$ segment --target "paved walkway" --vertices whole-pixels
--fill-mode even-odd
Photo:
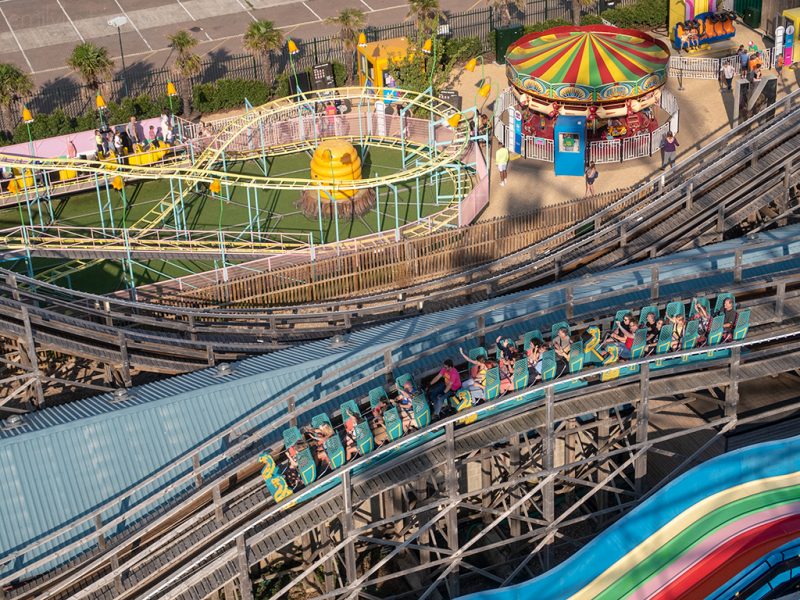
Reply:
[[[493,171],[490,205],[481,216],[481,220],[512,214],[526,213],[538,207],[551,205],[585,195],[584,177],[554,176],[552,163],[517,158],[510,163],[508,181],[506,187],[500,187],[497,171]],[[693,152],[731,129],[732,111],[732,95],[721,92],[718,81],[685,79],[680,91],[676,79],[670,78],[666,87],[678,100],[680,108],[678,139],[680,144],[678,158]],[[649,157],[623,163],[598,165],[599,177],[593,188],[597,193],[632,186],[657,175],[660,164],[660,153]],[[455,86],[462,95],[464,107],[472,105],[481,76],[480,67],[474,73],[464,72],[456,77]],[[492,81],[492,93],[483,107],[484,112],[490,112],[497,94],[508,86],[504,68],[495,64],[488,64],[483,74]],[[778,98],[800,88],[800,70],[784,69],[778,84]],[[736,42],[746,43],[756,35],[744,30]]]
[[[0,62],[11,62],[33,74],[36,83],[43,83],[70,74],[64,62],[76,44],[88,40],[107,48],[121,68],[119,41],[116,29],[108,24],[109,20],[122,14],[130,21],[120,29],[127,68],[139,61],[159,68],[171,61],[166,36],[182,29],[190,29],[201,43],[197,52],[206,54],[222,48],[231,54],[242,53],[241,37],[251,21],[259,19],[269,19],[286,34],[305,39],[335,34],[336,28],[323,23],[324,19],[338,14],[345,7],[359,8],[366,13],[369,25],[383,25],[402,21],[407,16],[408,4],[402,0],[244,0],[33,0],[1,0],[0,5]],[[454,12],[467,10],[474,5],[483,5],[482,0],[440,0],[443,10]]]

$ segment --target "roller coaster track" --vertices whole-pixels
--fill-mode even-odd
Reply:
[[[523,481],[541,482],[525,498],[541,491],[545,523],[524,537],[553,531],[576,520],[552,514],[555,477],[578,465],[553,463],[553,439],[559,422],[575,428],[575,418],[631,404],[640,418],[635,442],[597,452],[594,461],[627,460],[610,474],[615,475],[659,442],[694,432],[640,431],[648,400],[718,388],[727,389],[723,409],[698,428],[719,435],[739,424],[798,410],[800,402],[767,407],[757,414],[736,415],[737,385],[797,370],[800,365],[800,270],[796,266],[782,275],[770,274],[729,288],[751,308],[751,332],[744,341],[718,346],[725,356],[651,371],[657,356],[630,362],[642,366],[640,375],[602,383],[599,376],[614,367],[591,369],[570,377],[591,380],[590,386],[570,391],[558,391],[569,377],[528,388],[471,410],[475,415],[542,389],[546,399],[521,406],[469,426],[457,427],[466,413],[443,420],[377,450],[324,477],[278,506],[270,503],[253,461],[265,433],[317,411],[321,405],[342,398],[366,381],[357,381],[335,393],[256,425],[259,415],[250,415],[206,442],[208,446],[236,431],[239,439],[213,461],[188,470],[181,468],[201,447],[139,484],[144,486],[169,472],[185,472],[162,492],[87,531],[83,522],[98,522],[89,514],[71,526],[80,534],[65,547],[51,552],[0,581],[16,588],[5,591],[8,598],[193,598],[204,597],[235,578],[246,579],[251,565],[330,521],[339,521],[343,534],[315,555],[305,575],[342,550],[349,570],[345,582],[328,591],[322,598],[348,597],[370,583],[388,579],[375,577],[377,566],[357,576],[349,551],[376,526],[375,522],[355,529],[347,519],[353,507],[446,465],[455,478],[457,460],[510,441],[521,432],[540,432],[536,443],[545,457],[530,470],[510,475],[506,481],[492,483],[490,490],[508,493]],[[417,514],[417,533],[394,549],[400,550],[456,507],[484,491],[467,492],[446,478],[444,495],[437,495],[408,513],[388,518],[388,523]],[[435,578],[422,599],[452,570],[480,549],[458,551],[452,544],[453,521],[449,523],[445,555],[412,570],[434,569]],[[26,574],[89,542],[95,547],[52,572],[23,583]],[[591,301],[582,307],[572,306],[573,320],[585,326],[608,324],[614,313],[609,307],[599,316]],[[150,514],[122,535],[112,533],[131,514]],[[398,362],[363,378],[374,382],[401,366]],[[3,560],[10,561],[62,532],[55,532]],[[285,405],[283,397],[268,401],[259,411]],[[484,330],[487,337],[510,324],[507,320]],[[684,302],[701,293],[712,294],[716,289],[693,289]],[[705,354],[704,349],[674,353],[675,357]],[[428,352],[461,343],[461,338],[439,344]],[[631,289],[625,288],[615,293],[621,298],[630,298]],[[169,508],[163,504],[162,494],[173,495]],[[292,584],[275,593],[274,598],[282,598]],[[510,512],[494,511],[499,522]],[[97,507],[97,515],[111,509],[112,505]],[[605,297],[605,306],[614,306],[614,297]],[[419,442],[414,451],[397,451]],[[537,315],[525,315],[512,321],[527,320]],[[604,482],[599,482],[587,497],[591,497]],[[430,542],[421,547],[435,549],[436,543]],[[412,365],[415,356],[400,361]],[[174,490],[191,488],[176,496]]]
[[[54,282],[96,264],[111,254],[127,254],[129,245],[137,249],[141,237],[168,220],[178,205],[182,206],[189,196],[196,193],[198,185],[218,181],[221,185],[260,189],[305,190],[315,187],[336,190],[346,184],[332,180],[249,175],[216,170],[214,166],[227,160],[244,160],[263,157],[265,151],[271,156],[314,150],[318,142],[315,115],[308,118],[314,126],[313,135],[307,136],[304,128],[297,132],[302,138],[251,148],[253,131],[260,128],[263,143],[268,144],[263,131],[264,123],[281,130],[294,122],[298,108],[294,101],[309,102],[313,108],[315,99],[307,94],[269,103],[226,123],[189,167],[169,162],[154,166],[122,164],[82,159],[58,158],[35,158],[0,154],[0,165],[17,169],[66,170],[112,177],[119,175],[139,179],[175,178],[182,184],[176,200],[171,192],[128,229],[122,250],[113,247],[121,245],[118,238],[99,238],[84,246],[80,237],[59,246],[59,257],[86,255],[96,251],[106,252],[93,261],[79,260],[56,266],[38,274],[40,280]],[[405,150],[418,159],[414,167],[346,183],[347,189],[362,189],[408,181],[439,169],[456,177],[451,165],[463,155],[469,140],[468,126],[465,120],[454,129],[446,128],[441,124],[454,110],[451,105],[424,94],[402,91],[401,100],[431,113],[433,119],[440,118],[440,124],[428,131],[427,121],[425,131],[415,132],[408,139],[363,132],[361,114],[355,116],[360,130],[333,136],[383,148]],[[52,250],[53,239],[45,237],[43,245],[38,236],[14,238],[7,233],[6,241],[10,249],[24,249],[34,255]],[[360,88],[341,88],[335,91],[343,100],[364,99],[364,90]],[[197,247],[187,242],[187,252],[208,256],[210,249]],[[263,246],[248,253],[251,257],[264,250]],[[436,138],[432,149],[428,138],[432,132]],[[294,250],[295,246],[287,245],[283,252]],[[152,248],[144,247],[142,252],[151,252]],[[109,239],[104,248],[101,239]]]
[[[588,222],[578,223],[544,241],[495,263],[404,290],[402,296],[394,293],[313,305],[247,310],[223,309],[186,309],[76,292],[0,269],[0,335],[22,343],[28,348],[53,351],[86,359],[121,370],[123,380],[130,382],[130,369],[159,373],[182,373],[222,361],[280,348],[293,343],[344,333],[358,327],[493,296],[559,279],[566,274],[616,266],[649,256],[660,256],[678,249],[721,239],[728,226],[772,200],[785,206],[791,202],[790,190],[798,181],[800,145],[799,93],[792,94],[769,112],[758,115],[683,163],[673,173],[639,188],[597,214]],[[34,369],[28,373],[46,382]]]

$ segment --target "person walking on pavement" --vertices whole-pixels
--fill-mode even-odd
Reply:
[[[749,60],[749,56],[743,45],[740,45],[737,54],[739,58],[740,68],[740,73],[742,79],[746,78],[748,71]]]
[[[500,143],[495,155],[495,160],[500,176],[500,185],[504,187],[507,179],[507,171],[510,158],[508,149],[501,143]]]
[[[725,80],[727,92],[732,92],[732,81],[735,75],[735,69],[733,65],[729,62],[724,64],[722,68],[722,73]]]
[[[677,147],[679,146],[679,142],[671,131],[668,131],[661,143],[661,148],[663,153],[662,160],[662,170],[666,169],[667,166],[673,166],[675,159]]]
[[[586,187],[585,196],[594,195],[595,193],[593,187],[594,182],[595,182],[599,175],[594,162],[590,162],[588,167],[585,171],[585,175]]]

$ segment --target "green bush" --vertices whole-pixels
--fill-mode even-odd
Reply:
[[[601,17],[619,27],[626,28],[630,28],[653,29],[665,26],[667,22],[667,4],[661,0],[638,0],[633,4],[629,5],[607,10],[601,13]]]
[[[443,50],[445,57],[445,62],[451,59],[460,62],[465,62],[472,58],[483,54],[482,44],[478,37],[465,37],[461,38],[456,38],[448,39],[444,44]]]
[[[600,16],[593,14],[588,14],[586,15],[582,15],[580,21],[580,25],[593,25],[602,24],[602,19]]]
[[[551,19],[530,25],[524,27],[524,34],[526,34],[537,32],[541,32],[556,27],[571,25],[571,22],[561,19]]]
[[[195,85],[193,89],[193,107],[203,113],[209,113],[243,106],[245,98],[254,106],[263,104],[270,99],[270,85],[258,80],[232,79],[221,79],[211,83]]]
[[[91,109],[77,117],[68,117],[60,108],[50,113],[44,114],[40,113],[34,114],[34,120],[30,125],[32,139],[37,140],[77,132],[95,129],[100,126],[98,111]],[[169,98],[165,95],[154,100],[145,94],[131,98],[126,98],[120,103],[108,102],[106,114],[104,118],[105,123],[111,125],[125,123],[129,120],[130,116],[135,116],[139,119],[154,117],[169,109]],[[26,124],[20,123],[11,135],[11,142],[16,143],[28,142],[28,134]],[[177,115],[181,113],[181,102],[172,101]]]

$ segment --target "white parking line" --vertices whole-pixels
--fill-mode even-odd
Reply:
[[[370,12],[375,12],[373,8],[365,2],[365,0],[360,0],[367,8],[369,11]]]
[[[258,19],[251,13],[249,9],[242,1],[243,0],[237,0],[238,4],[244,9],[253,21],[257,21]]]
[[[86,41],[65,9],[60,0],[56,0],[57,3],[79,37],[82,43]]]
[[[152,51],[153,49],[147,40],[142,34],[132,19],[130,19],[118,0],[114,0],[116,4],[125,17],[126,17],[133,28],[137,33],[143,41],[148,49]]]
[[[17,37],[8,19],[0,7],[0,13],[5,21],[8,27],[10,32],[21,52],[31,72],[34,73],[34,70]]]
[[[309,6],[306,2],[302,2],[303,5],[320,21],[324,20]]]
[[[182,0],[177,0],[177,2],[181,7],[188,15],[192,20],[192,21],[196,21],[196,19],[185,6],[181,1]]]

